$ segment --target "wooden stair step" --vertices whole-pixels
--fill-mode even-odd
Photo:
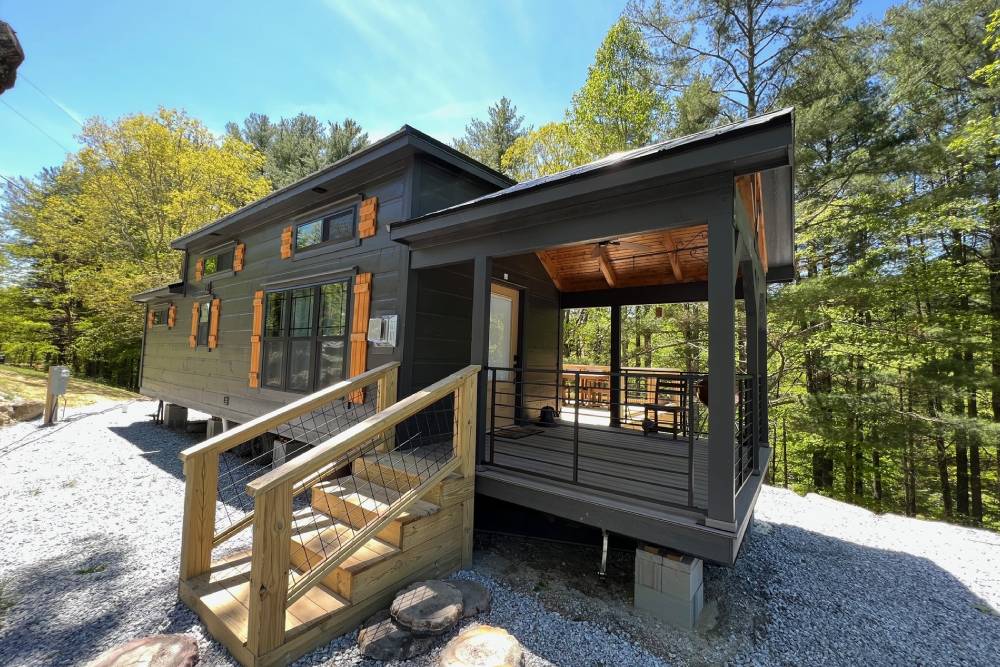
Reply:
[[[333,554],[359,531],[311,506],[293,512],[292,531],[290,550],[291,562],[293,566],[302,570],[311,569]],[[399,548],[378,538],[372,538],[361,546],[324,579],[323,583],[338,594],[349,600],[351,599],[354,577],[400,552]]]
[[[182,586],[187,588],[187,594],[193,597],[214,616],[241,642],[246,642],[249,610],[251,555],[248,549],[215,562],[207,573],[183,582]],[[331,615],[350,606],[350,602],[322,585],[316,585],[286,610],[286,638],[290,639]],[[304,575],[300,570],[292,568],[289,573],[289,586]]]
[[[360,530],[387,512],[392,504],[398,500],[403,493],[395,489],[385,487],[366,479],[350,476],[317,484],[312,490],[312,506],[323,513]],[[417,500],[378,534],[379,538],[397,547],[402,546],[402,537],[405,524],[430,516],[438,511],[438,506],[423,500]]]
[[[352,475],[400,492],[404,492],[417,486],[431,474],[439,463],[443,463],[446,459],[442,457],[439,446],[435,448],[419,448],[411,451],[371,454],[355,459],[352,463]],[[463,482],[474,483],[474,479],[465,480],[462,475],[456,472],[447,476],[444,481],[427,492],[421,499],[443,508],[448,505],[449,489],[457,489]],[[453,495],[457,498],[463,497],[465,489]]]

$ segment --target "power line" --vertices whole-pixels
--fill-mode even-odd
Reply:
[[[31,192],[25,188],[25,187],[4,175],[0,173],[0,177],[9,184],[14,187],[18,189],[25,194],[30,196]]]
[[[52,141],[62,148],[68,153],[74,152],[34,122],[11,105],[5,100],[0,99],[0,103],[4,104],[8,108],[33,127],[43,134]]]
[[[22,74],[20,74],[20,78],[24,80],[36,90],[40,94],[48,100],[75,123],[83,128],[84,124],[74,115],[69,112],[66,107],[44,91],[39,86]]]

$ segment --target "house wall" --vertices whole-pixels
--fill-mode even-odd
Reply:
[[[298,398],[301,394],[248,386],[253,293],[277,281],[309,283],[320,273],[323,281],[372,272],[370,316],[398,314],[397,347],[390,348],[367,346],[367,368],[402,358],[407,332],[406,304],[409,248],[389,240],[388,224],[416,215],[418,211],[449,206],[498,187],[452,170],[437,162],[417,155],[382,166],[376,173],[334,182],[320,202],[312,195],[308,205],[269,219],[265,216],[237,238],[221,236],[188,249],[186,294],[150,305],[151,309],[171,302],[178,308],[174,329],[159,325],[147,331],[143,359],[141,392],[145,395],[239,422],[253,418]],[[287,259],[280,259],[281,232],[296,217],[358,193],[379,198],[376,236],[360,240],[354,247],[319,254],[307,253]],[[238,240],[246,244],[245,269],[194,281],[196,259],[217,246]],[[202,346],[192,350],[189,345],[193,302],[220,298],[219,344],[214,351]]]

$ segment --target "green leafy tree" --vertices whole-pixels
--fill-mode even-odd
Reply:
[[[516,180],[524,181],[559,172],[581,164],[582,160],[570,126],[566,121],[558,123],[548,123],[518,138],[504,154],[501,163],[502,170]]]

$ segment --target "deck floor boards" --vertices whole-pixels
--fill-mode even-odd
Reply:
[[[633,497],[688,507],[688,441],[662,433],[648,435],[639,430],[581,423],[578,430],[579,439],[578,482],[611,494],[622,494],[623,498]],[[539,431],[513,438],[499,435],[492,439],[487,438],[487,452],[493,463],[523,473],[545,476],[572,483],[574,426],[564,421],[551,428],[524,426]],[[704,508],[707,504],[707,463],[708,441],[698,438],[693,447],[693,509]]]

